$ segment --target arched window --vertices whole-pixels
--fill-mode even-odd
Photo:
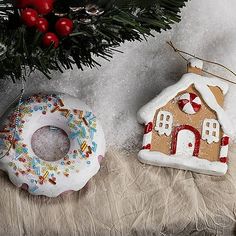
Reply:
[[[220,126],[218,121],[214,119],[205,119],[203,123],[202,132],[202,139],[208,141],[206,142],[210,144],[214,142],[219,142],[219,140]]]
[[[168,137],[171,134],[173,121],[173,117],[171,113],[167,111],[160,111],[157,116],[155,130],[159,133],[157,134],[162,135],[166,134]]]

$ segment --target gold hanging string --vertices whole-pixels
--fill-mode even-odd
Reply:
[[[17,128],[19,121],[20,105],[22,102],[23,97],[25,89],[24,84],[23,78],[21,79],[22,83],[22,87],[21,91],[11,103],[8,107],[7,110],[19,99],[19,101],[16,108],[16,113],[15,126],[13,134],[12,139],[10,142],[10,145],[6,151],[5,154],[1,154],[0,159],[0,160],[4,158],[4,157],[8,155],[13,145],[14,140],[17,132]]]
[[[201,60],[205,62],[219,66],[225,69],[235,76],[236,78],[236,73],[227,67],[222,64],[208,60],[198,57],[190,53],[186,52],[182,50],[180,50],[173,45],[172,41],[167,41],[167,43],[174,51],[178,53],[178,55],[186,61],[188,61],[188,59],[182,55],[184,54],[197,59]],[[233,83],[231,84],[236,84],[236,82],[232,81],[221,76],[215,74],[211,72],[207,71],[203,69],[202,70],[203,72],[216,77],[228,82]]]

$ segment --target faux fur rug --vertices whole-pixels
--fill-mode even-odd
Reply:
[[[32,196],[22,190],[15,188],[9,181],[6,175],[2,172],[0,177],[0,211],[1,215],[0,224],[0,234],[5,236],[12,235],[46,235],[50,236],[57,235],[84,235],[88,236],[99,235],[103,236],[110,235],[138,235],[142,236],[149,235],[233,235],[235,230],[236,178],[236,155],[234,147],[230,154],[229,171],[225,177],[214,177],[198,174],[194,174],[188,171],[175,170],[168,168],[162,168],[145,165],[138,162],[135,154],[128,154],[116,151],[108,152],[99,172],[81,191],[64,197],[53,199]]]

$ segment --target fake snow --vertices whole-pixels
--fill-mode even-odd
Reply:
[[[26,84],[26,94],[41,92],[63,92],[77,97],[88,104],[97,115],[102,124],[106,137],[108,149],[112,146],[130,150],[139,150],[142,144],[143,128],[136,120],[136,114],[139,109],[153,98],[165,88],[177,82],[186,71],[186,62],[181,59],[166,43],[167,40],[171,40],[179,48],[199,56],[213,61],[217,61],[231,68],[236,72],[236,45],[235,47],[236,36],[235,25],[236,17],[235,13],[236,9],[235,0],[222,1],[220,0],[193,0],[187,3],[187,7],[182,10],[182,21],[178,24],[174,25],[172,30],[159,34],[155,34],[156,38],[149,38],[148,41],[130,43],[126,43],[119,48],[124,54],[116,53],[111,61],[107,62],[101,59],[97,60],[102,64],[102,68],[92,69],[85,68],[83,72],[76,69],[72,71],[68,71],[63,74],[53,72],[53,80],[47,80],[44,76],[39,73],[33,74]],[[20,84],[15,85],[8,81],[0,81],[0,113],[4,112],[8,104],[13,100],[20,90]],[[236,111],[234,108],[234,102],[236,99],[236,86],[230,84],[230,89],[226,98],[225,109],[236,126]],[[236,81],[235,77],[230,78],[229,74],[214,66],[210,65],[204,69],[219,74]],[[219,17],[219,15],[226,16],[228,17]]]

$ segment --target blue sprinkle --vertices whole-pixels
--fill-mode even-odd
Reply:
[[[82,135],[83,138],[87,137],[86,136],[86,131],[84,127],[81,127]]]
[[[35,192],[38,188],[36,185],[31,188],[30,187],[30,191]]]
[[[20,137],[18,133],[15,133],[15,140],[19,141],[20,139]]]
[[[97,149],[97,144],[94,142],[92,142],[92,146],[93,144],[92,149],[95,153]]]
[[[21,155],[17,155],[15,156],[15,160],[17,160],[24,154],[19,154]]]
[[[68,121],[68,125],[69,124],[72,122],[73,118],[73,114],[70,114]]]
[[[61,165],[64,165],[64,162],[62,160]]]
[[[37,175],[40,176],[40,168],[39,167],[35,167],[34,170]]]
[[[82,143],[78,137],[77,140],[77,141],[80,146]]]
[[[79,134],[79,132],[73,132],[67,137],[70,137],[68,138],[72,140],[75,139]]]
[[[40,110],[44,109],[42,108],[44,107],[39,107]]]
[[[80,152],[81,156],[82,154],[82,158],[86,158],[85,154],[81,151]]]
[[[86,112],[86,113],[85,117],[87,118],[93,113],[91,112]]]
[[[87,160],[87,164],[90,164],[92,162],[88,161]]]
[[[93,139],[94,138],[94,134],[95,134],[97,130],[93,128],[91,128],[90,131],[90,138]]]

